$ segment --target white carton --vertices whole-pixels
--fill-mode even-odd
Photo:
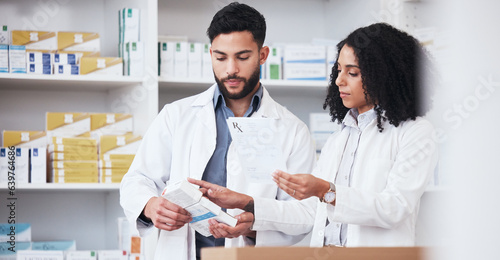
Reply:
[[[29,183],[29,166],[30,168],[29,159],[29,148],[18,148],[20,147],[16,148],[15,170],[16,183]]]
[[[0,73],[8,73],[9,71],[9,46],[7,45],[1,45],[0,43]]]
[[[47,148],[45,147],[34,147],[30,149],[30,156],[31,160],[30,165],[30,183],[46,183],[47,181],[47,170],[46,172],[47,166]]]
[[[53,70],[54,74],[63,75],[79,75],[80,73],[80,67],[79,65],[61,64],[56,64],[52,65],[54,66]]]
[[[98,253],[98,259],[101,260],[128,260],[128,255],[126,251],[122,250],[99,250]]]
[[[0,45],[8,45],[10,44],[10,40],[9,33],[7,25],[3,25],[1,29],[0,27]]]
[[[31,242],[20,242],[16,241],[14,245],[14,243],[6,242],[0,242],[0,259],[3,260],[16,260],[17,258],[17,252],[23,250],[30,250],[31,248]]]
[[[319,45],[286,45],[284,49],[283,63],[284,77],[285,80],[327,80],[326,69],[326,55],[325,46]]]
[[[205,44],[203,45],[202,62],[202,78],[209,79],[213,79],[214,75],[213,74],[212,64],[210,52],[210,44]]]
[[[140,41],[140,9],[130,8],[124,8],[119,11],[119,42],[122,43],[132,42],[136,42]]]
[[[160,56],[159,54],[160,64],[160,76],[165,77],[174,77],[175,57],[175,53],[176,43],[174,42],[159,42],[159,48]]]
[[[21,223],[13,224],[1,223],[0,226],[0,242],[7,242],[11,241],[20,242],[30,242],[32,239],[31,224],[27,223]]]
[[[140,77],[142,77],[144,73],[143,74],[144,66],[144,54],[143,43],[141,42],[127,42],[126,45],[126,68],[125,70],[127,74],[125,75]]]
[[[188,62],[188,77],[191,78],[201,78],[202,76],[202,64],[203,44],[201,43],[189,43]]]
[[[34,250],[21,250],[17,252],[17,260],[64,260],[64,252],[62,251],[54,251],[36,250],[32,249]]]
[[[133,132],[133,118],[132,114],[120,113],[93,113],[89,116],[91,117],[91,122],[90,135],[97,140],[103,135],[122,135],[129,134]]]
[[[57,251],[65,251],[76,250],[76,241],[74,240],[62,240],[58,241],[42,241],[32,242],[32,250],[38,250]]]
[[[186,78],[188,75],[188,42],[176,42],[176,44],[174,56],[175,65],[174,66],[174,77],[181,78]]]
[[[185,180],[169,185],[162,191],[162,197],[182,207],[191,214],[193,220],[188,224],[201,234],[205,236],[211,236],[209,229],[208,219],[213,219],[233,227],[237,225],[237,220],[225,212],[217,205],[209,200],[205,197],[202,197],[202,193],[196,187]]]
[[[70,251],[66,252],[65,257],[66,260],[97,260],[97,255],[96,251],[86,250],[76,250],[74,251]]]
[[[12,73],[26,73],[26,46],[18,45],[10,45],[9,48],[9,72]]]
[[[80,74],[82,75],[93,74],[106,75],[110,75],[123,76],[123,59],[116,57],[82,57],[80,61]]]
[[[309,124],[311,135],[315,143],[316,153],[319,154],[324,145],[331,134],[332,134],[340,129],[340,125],[331,121],[331,116],[327,113],[310,113],[309,118]]]
[[[271,46],[269,55],[267,60],[266,61],[266,79],[274,79],[278,80],[283,78],[282,73],[282,68],[283,68],[282,64],[283,56],[282,52],[282,48],[278,47],[272,47]]]
[[[55,53],[53,56],[53,63],[56,64],[71,65],[75,65],[79,64],[80,59],[83,55],[84,54],[80,52],[77,52],[73,53]]]
[[[52,71],[52,65],[50,64],[33,63],[29,63],[27,67],[28,67],[27,73],[30,74],[40,74],[49,75],[53,74]]]
[[[52,63],[53,55],[52,53],[43,52],[35,51],[27,51],[26,55],[27,63],[27,64],[36,63],[42,64],[46,64],[50,65]]]

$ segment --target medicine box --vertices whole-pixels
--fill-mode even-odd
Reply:
[[[32,63],[30,63],[26,66],[28,66],[27,73],[30,74],[42,74],[49,75],[53,74],[52,71],[52,65],[50,64]]]
[[[29,169],[30,167],[29,148],[24,148],[16,147],[15,169],[16,183],[29,183]]]
[[[282,67],[283,69],[282,63],[283,59],[282,48],[278,47],[271,47],[270,49],[270,53],[267,60],[266,61],[266,78],[269,79],[274,79],[278,80],[283,78],[282,75]]]
[[[208,220],[213,218],[219,222],[224,223],[232,227],[236,226],[237,220],[225,212],[217,205],[209,200],[205,197],[202,197],[202,193],[198,189],[198,188],[185,180],[183,180],[167,186],[162,193],[162,197],[182,207],[191,214],[193,220],[188,224],[201,234],[205,236],[211,236],[208,226]]]
[[[48,140],[45,131],[15,131],[3,130],[3,146],[6,147],[10,146],[23,147],[43,147],[48,144]]]
[[[87,57],[83,56],[80,61],[80,74],[83,75],[91,74],[108,75],[114,75],[119,76],[123,75],[123,59],[116,57]]]
[[[57,50],[57,33],[49,31],[32,31],[16,30],[12,30],[12,45],[22,45],[26,47],[26,50],[53,51]]]
[[[50,65],[52,62],[53,56],[54,54],[53,53],[34,51],[27,51],[26,57],[27,59],[27,64],[33,63],[37,63]]]
[[[9,72],[12,73],[25,73],[27,72],[26,65],[26,46],[18,45],[10,45],[8,49],[9,49]]]
[[[64,253],[63,251],[55,250],[34,250],[33,248],[30,250],[21,250],[17,252],[17,260],[64,260]]]
[[[103,135],[120,135],[129,134],[133,132],[133,118],[132,114],[122,113],[91,113],[91,137],[98,139]]]
[[[7,25],[3,25],[0,29],[0,45],[9,45],[10,43],[10,39],[9,34],[8,27]]]
[[[31,248],[31,242],[23,242],[15,241],[15,246],[10,242],[0,242],[0,259],[5,260],[17,260],[17,252],[20,251],[30,250]]]
[[[132,42],[136,42],[140,41],[140,9],[132,8],[124,8],[119,11],[119,42],[122,43]]]
[[[61,64],[54,64],[54,74],[63,75],[79,75],[80,73],[80,69],[79,65]]]
[[[130,76],[141,77],[143,76],[144,64],[144,51],[142,42],[128,42],[124,45],[126,46],[125,59],[125,64],[126,70],[125,68],[126,75]]]
[[[128,134],[124,135],[104,135],[100,137],[99,146],[99,153],[102,159],[109,160],[111,159],[111,155],[123,155],[128,154],[126,155],[136,154],[140,144],[142,137],[138,135]]]
[[[159,53],[160,65],[160,73],[159,75],[163,77],[174,77],[175,57],[175,53],[176,43],[174,42],[159,42],[159,49],[160,55]]]
[[[67,241],[42,241],[32,242],[32,250],[53,251],[67,251],[76,250],[76,241],[74,240],[69,240]]]
[[[46,126],[47,136],[52,137],[74,137],[83,136],[90,137],[90,113],[54,112],[46,112]]]
[[[65,260],[97,260],[97,253],[96,251],[88,250],[77,250],[73,251],[67,251],[65,255]]]
[[[71,148],[70,146],[82,147],[82,149],[87,149],[87,147],[97,147],[97,140],[94,139],[89,137],[51,137],[49,141],[51,143],[49,144],[58,145],[63,145],[62,150],[65,146],[67,149]]]
[[[329,45],[327,46],[326,47],[327,65],[327,69],[326,74],[328,78],[328,80],[332,72],[332,69],[337,59],[337,57],[338,51],[336,46],[334,45]]]
[[[127,251],[123,250],[99,250],[98,253],[98,259],[101,260],[128,260],[128,256]]]
[[[202,63],[202,78],[208,79],[212,79],[214,77],[213,73],[211,57],[210,52],[210,44],[203,44]]]
[[[203,44],[201,43],[189,43],[188,62],[188,77],[191,78],[201,78],[202,76],[202,64]]]
[[[61,51],[70,52],[93,52],[95,53],[100,52],[100,37],[98,33],[92,32],[57,32],[57,50]]]
[[[32,147],[30,150],[30,183],[46,183],[47,181],[47,170],[46,172],[47,166],[47,150],[46,146],[42,147]]]
[[[32,239],[31,224],[29,223],[18,223],[12,224],[4,223],[0,223],[0,242],[7,242],[12,241],[12,236],[14,236],[16,244],[16,248],[17,246],[17,242],[30,242]]]
[[[0,44],[0,73],[8,73],[9,71],[9,46]]]
[[[13,163],[9,158],[9,152],[11,152],[10,148],[4,147],[0,147],[0,184],[6,184],[10,181],[8,180],[9,176],[9,171],[10,173],[9,167],[11,164],[15,164],[15,160]]]
[[[283,76],[285,80],[327,80],[326,69],[326,53],[325,46],[321,45],[287,45],[284,47],[283,62]]]
[[[50,144],[48,147],[48,151],[49,153],[54,152],[69,152],[81,154],[96,154],[98,153],[97,146],[93,145],[70,145],[54,144]],[[95,140],[93,139],[88,139],[90,140],[95,142]]]
[[[69,65],[75,65],[79,64],[80,59],[83,55],[83,53],[81,52],[77,52],[73,53],[55,53],[53,56],[53,62],[54,64]]]
[[[93,154],[90,153],[86,154],[81,153],[77,152],[52,152],[50,153],[49,154],[49,159],[53,161],[64,161],[62,160],[76,161],[97,160],[98,158],[97,153]]]
[[[188,77],[188,42],[176,42],[175,48],[174,59],[175,64],[174,67],[174,77],[180,78],[184,78]]]
[[[96,169],[78,169],[72,170],[56,169],[52,169],[49,176],[49,182],[54,183],[99,183],[99,177]]]

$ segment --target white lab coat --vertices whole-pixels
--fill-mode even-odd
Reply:
[[[416,121],[407,121],[396,127],[386,122],[383,123],[384,130],[380,134],[375,118],[362,132],[352,174],[351,187],[337,186],[337,199],[335,207],[320,202],[316,197],[309,201],[282,202],[279,208],[271,206],[276,203],[266,199],[255,200],[255,230],[287,230],[287,234],[298,234],[311,231],[311,247],[323,247],[326,221],[328,213],[331,221],[348,223],[346,246],[415,246],[415,225],[418,214],[420,199],[434,171],[437,161],[437,148],[433,138],[433,128],[429,122],[419,117]],[[320,178],[333,182],[337,173],[348,136],[348,129],[345,128],[329,137],[323,149],[313,174]],[[312,217],[298,213],[313,210]],[[315,200],[316,209],[309,209]],[[277,214],[284,211],[288,213]]]
[[[145,235],[153,227],[146,227],[136,220],[150,198],[159,195],[168,181],[175,182],[189,177],[197,179],[201,179],[205,168],[215,149],[216,143],[216,125],[213,101],[214,91],[217,85],[213,85],[207,91],[166,105],[155,119],[144,136],[142,143],[129,170],[122,180],[120,191],[120,202],[129,221],[135,224],[140,234]],[[286,127],[279,127],[272,131],[280,131],[276,135],[279,140],[284,156],[287,160],[285,170],[293,172],[311,172],[315,163],[315,156],[313,144],[307,126],[290,112],[273,100],[264,88],[260,108],[251,117],[277,118]],[[263,197],[272,199],[287,200],[293,199],[273,184],[250,183],[241,172],[241,168],[233,145],[230,144],[227,161],[227,187],[235,191],[245,193],[254,197]],[[182,228],[172,232],[161,230],[155,254],[155,259],[195,259],[195,230],[186,225]],[[290,236],[278,231],[264,231],[257,233],[256,245],[291,245],[303,239],[304,235]],[[229,247],[250,245],[246,238],[240,237],[233,239],[226,239],[225,246]],[[232,209],[227,212],[233,215],[241,214],[241,210]]]

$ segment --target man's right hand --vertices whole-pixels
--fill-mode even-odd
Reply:
[[[152,197],[147,203],[144,209],[144,215],[151,220],[156,228],[164,230],[171,231],[176,230],[182,227],[187,223],[193,220],[190,214],[186,210],[162,197]]]

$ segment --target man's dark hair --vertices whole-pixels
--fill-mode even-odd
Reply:
[[[207,34],[211,43],[217,35],[235,32],[248,31],[252,33],[253,37],[259,48],[263,47],[266,33],[266,24],[264,16],[255,9],[247,5],[236,2],[232,2],[220,10],[215,14],[211,23],[207,30]]]
[[[415,120],[417,116],[425,115],[431,105],[431,93],[426,91],[432,81],[431,76],[433,72],[429,57],[418,41],[413,37],[385,23],[377,23],[369,26],[360,28],[354,31],[337,45],[339,55],[342,47],[346,45],[353,48],[360,69],[362,82],[366,100],[374,103],[377,116],[377,124],[379,131],[383,132],[382,121],[387,121],[397,127],[400,123],[409,119]],[[332,69],[327,97],[323,105],[324,109],[329,108],[332,121],[341,122],[349,110],[343,104],[339,94],[339,88],[335,82],[338,75],[338,62],[336,62]]]

